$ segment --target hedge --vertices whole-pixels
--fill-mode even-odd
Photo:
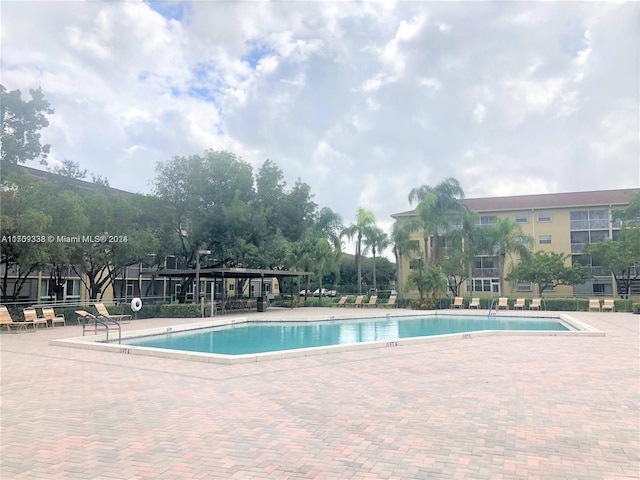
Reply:
[[[198,318],[202,317],[201,305],[191,303],[187,304],[171,303],[173,304],[164,304],[160,306],[158,317],[167,318]],[[205,317],[210,316],[210,305],[205,305]]]
[[[542,306],[543,310],[552,311],[588,311],[589,298],[583,297],[552,298],[542,297],[537,297],[542,299]],[[423,304],[419,299],[410,300],[408,306],[413,309],[425,309],[429,310],[440,309],[449,309],[454,300],[453,297],[445,297],[438,299],[427,298]],[[614,298],[615,312],[629,312],[640,313],[634,310],[640,307],[635,306],[640,304],[631,302],[633,300]],[[480,297],[480,309],[489,309],[495,300],[494,310],[497,304],[497,298]],[[468,310],[468,306],[471,301],[471,297],[464,297],[463,302],[464,308]],[[525,308],[527,310],[533,298],[526,297],[516,297],[519,298],[525,298]],[[508,305],[511,310],[517,298],[508,298]]]

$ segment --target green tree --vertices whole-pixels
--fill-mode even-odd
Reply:
[[[621,209],[617,209],[613,211],[613,219],[622,221],[624,227],[640,227],[640,193],[636,193],[630,201],[627,207]]]
[[[361,266],[362,258],[362,252],[363,240],[375,225],[375,218],[372,212],[361,207],[359,207],[356,213],[356,218],[355,222],[347,227],[343,232],[350,240],[356,239],[356,250],[355,254],[356,260],[356,267],[358,271],[358,293],[362,295],[362,270]]]
[[[237,251],[244,245],[255,244],[252,237],[255,233],[251,219],[246,217],[253,210],[245,207],[255,200],[254,181],[251,166],[230,152],[208,150],[202,155],[193,155],[189,157],[175,157],[170,161],[158,163],[154,192],[162,202],[171,225],[171,235],[175,236],[179,246],[178,263],[183,268],[194,264],[197,250],[206,248],[212,251],[212,256],[223,266],[237,266],[238,258],[244,256]],[[230,235],[230,231],[242,233],[238,236]],[[173,242],[164,240],[164,244]]]
[[[617,285],[618,293],[626,298],[630,295],[632,285],[640,279],[640,227],[622,228],[618,240],[608,240],[591,244],[586,247],[586,253],[597,259],[598,263],[609,270],[613,275]]]
[[[469,211],[464,210],[461,214],[459,220],[459,228],[453,230],[447,238],[448,244],[447,255],[442,259],[441,264],[443,273],[448,277],[449,289],[454,296],[459,296],[460,287],[464,281],[472,275],[474,261],[479,252],[486,249],[487,239],[486,233],[483,229],[478,227],[478,220],[479,216],[477,212]]]
[[[488,237],[498,261],[498,270],[500,286],[500,291],[504,293],[505,267],[507,257],[512,258],[515,253],[523,260],[527,260],[531,254],[527,247],[530,242],[530,238],[524,235],[520,226],[513,219],[506,217],[498,217],[495,224],[488,230]]]
[[[569,255],[553,252],[538,251],[531,255],[526,257],[517,265],[512,270],[506,278],[508,281],[521,282],[528,282],[537,284],[538,288],[538,292],[541,296],[546,289],[554,288],[559,285],[575,285],[585,283],[591,276],[590,272],[580,264],[566,265]]]
[[[0,118],[1,168],[5,171],[10,166],[40,158],[42,163],[46,163],[46,159],[51,147],[47,144],[42,145],[40,141],[40,131],[49,125],[46,115],[55,113],[40,88],[30,90],[31,100],[23,100],[20,90],[8,91],[0,84]]]
[[[2,180],[6,183],[0,193],[0,200],[2,207],[0,211],[0,263],[3,267],[3,273],[0,290],[4,299],[17,300],[21,290],[29,276],[46,266],[50,258],[50,244],[47,239],[54,219],[42,210],[42,206],[49,202],[44,190],[39,187],[44,182],[39,181],[19,170],[13,170]],[[9,280],[9,272],[12,272],[13,280]]]
[[[403,276],[403,260],[406,256],[409,258],[420,250],[418,242],[411,237],[411,229],[412,225],[404,219],[399,219],[393,224],[391,235],[391,241],[396,264],[396,276],[398,287],[398,293],[401,299],[404,297],[404,286],[402,282]]]
[[[453,178],[447,178],[435,187],[425,185],[412,189],[409,195],[410,204],[415,201],[419,202],[415,210],[415,217],[412,221],[412,230],[422,232],[424,247],[424,257],[427,264],[432,266],[439,264],[439,246],[441,237],[451,232],[451,220],[458,217],[466,209],[458,200],[464,198],[464,193],[457,180]]]
[[[320,293],[320,297],[322,297],[323,279],[326,274],[333,271],[336,275],[339,275],[339,255],[337,255],[335,249],[326,238],[319,238],[316,242],[313,254],[315,277]]]
[[[385,250],[390,244],[387,234],[383,230],[376,226],[372,226],[369,230],[367,235],[364,240],[364,242],[366,249],[371,251],[373,256],[373,287],[375,291],[377,291],[376,270],[376,254]]]
[[[80,167],[79,163],[68,159],[64,159],[61,165],[51,168],[47,169],[52,173],[66,177],[76,179],[82,179],[86,178],[87,174],[87,170]]]
[[[443,274],[438,266],[421,266],[409,272],[408,280],[409,284],[418,290],[420,295],[421,304],[424,304],[427,296],[433,300],[446,292],[448,288],[448,283],[446,278]]]

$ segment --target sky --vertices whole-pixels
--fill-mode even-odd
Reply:
[[[372,210],[379,225],[389,231],[393,214],[411,209],[407,196],[412,188],[456,177],[468,198],[640,187],[640,2],[445,2],[183,1],[179,2],[131,1],[7,1],[1,3],[1,83],[9,90],[20,89],[26,99],[30,88],[41,87],[55,111],[41,140],[51,144],[50,165],[71,159],[90,172],[108,179],[112,187],[151,194],[157,163],[211,149],[233,151],[257,169],[268,158],[282,169],[289,189],[298,178],[311,186],[316,204],[338,211],[347,225],[353,222],[358,206]]]

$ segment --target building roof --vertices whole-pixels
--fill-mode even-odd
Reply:
[[[30,167],[23,165],[15,165],[18,169],[36,178],[47,181],[55,180],[65,182],[65,183],[85,190],[101,188],[103,186],[81,179],[68,177],[51,172]],[[135,195],[131,192],[107,186],[109,187],[103,187],[112,193],[125,196]]]
[[[302,276],[311,275],[311,272],[299,271],[276,270],[237,268],[201,268],[198,273],[199,277],[204,278],[270,278],[288,276]],[[196,277],[196,269],[167,269],[159,272],[159,276],[170,277]]]
[[[640,188],[633,189],[622,189],[595,191],[562,193],[478,198],[463,199],[462,203],[471,210],[479,212],[486,212],[551,209],[558,208],[577,208],[611,206],[616,207],[626,206],[632,200],[633,196],[640,193]],[[391,215],[395,218],[415,215],[415,209]]]

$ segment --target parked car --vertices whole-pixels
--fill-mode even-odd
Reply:
[[[322,292],[322,296],[325,297],[334,297],[338,294],[336,290],[329,290],[323,287]],[[314,298],[315,297],[319,297],[320,295],[320,289],[316,289],[313,293]]]
[[[314,295],[312,294],[314,294],[312,290],[302,290],[299,292],[299,296],[301,297],[305,297],[305,296],[309,297]]]

